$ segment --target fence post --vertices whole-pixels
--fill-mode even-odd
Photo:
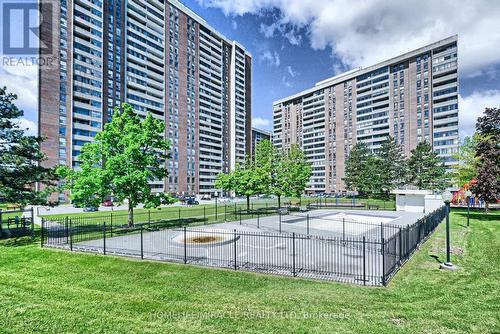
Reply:
[[[2,228],[3,219],[2,221],[2,209],[0,209],[0,232]]]
[[[236,229],[234,229],[234,245],[233,249],[234,261],[234,270],[237,270],[237,238]]]
[[[364,235],[363,236],[363,248],[362,246],[363,252],[363,285],[366,285],[366,239]]]
[[[187,262],[187,232],[186,226],[184,226],[184,232],[183,230],[184,236],[184,264],[188,263]]]
[[[309,214],[306,214],[306,225],[307,235],[311,234],[310,233],[310,218]]]
[[[398,234],[399,243],[399,264],[401,264],[402,258],[402,230],[400,226],[399,231],[399,236]]]
[[[242,223],[242,210],[240,207],[239,212],[239,217],[240,219],[239,220],[241,226]]]
[[[385,274],[385,241],[383,237],[381,240],[381,245],[382,263],[382,285],[384,286],[386,285]]]
[[[345,217],[343,217],[342,237],[342,241],[345,242]]]
[[[257,228],[260,229],[260,215],[258,209],[257,212]]]
[[[384,238],[384,235],[383,224],[381,221],[380,225],[381,231],[381,240],[385,239]]]
[[[106,255],[106,224],[107,223],[103,222],[103,254]]]
[[[281,228],[282,221],[281,212],[277,212],[279,213],[279,231],[281,234],[282,230],[282,226]]]
[[[151,220],[151,213],[149,208],[148,211],[148,224],[150,228]]]
[[[73,247],[72,232],[72,220],[70,217],[69,224],[69,233],[70,247],[70,251],[73,251]]]
[[[224,222],[228,221],[227,220],[227,204],[224,204]]]
[[[143,225],[141,225],[140,236],[141,237],[140,241],[140,245],[141,259],[144,259],[143,244]]]
[[[180,226],[181,222],[181,208],[179,208],[178,213],[178,223]]]
[[[110,223],[110,237],[114,236],[113,235],[113,222],[111,218]],[[111,217],[112,219],[112,216]]]
[[[204,224],[208,223],[207,222],[206,215],[206,208],[204,205],[203,210],[204,220]]]
[[[65,218],[65,224],[66,243],[69,243],[69,232],[68,219],[69,219],[67,215]]]
[[[293,266],[292,268],[293,276],[296,277],[296,264],[295,243],[295,232],[293,232],[292,235],[292,260]]]
[[[40,233],[41,241],[41,248],[43,248],[44,242],[44,227],[45,227],[44,225],[45,221],[44,223],[44,219],[42,216],[41,223],[41,229]],[[0,224],[1,226],[1,222],[0,220]]]

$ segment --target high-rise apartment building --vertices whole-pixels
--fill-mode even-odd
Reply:
[[[264,140],[271,140],[271,132],[269,131],[256,128],[252,127],[252,145],[251,149],[252,157],[254,157],[257,144],[261,141]]]
[[[59,60],[51,67],[41,67],[39,77],[39,134],[48,138],[42,146],[50,165],[64,164],[77,168],[79,164],[78,156],[84,144],[92,141],[95,136],[111,118],[114,107],[126,102],[132,105],[140,116],[150,113],[166,123],[165,136],[172,140],[171,157],[167,162],[168,178],[152,182],[153,191],[190,194],[215,192],[214,183],[217,174],[234,168],[236,162],[244,159],[251,149],[251,74],[252,58],[242,45],[225,37],[212,28],[201,18],[176,0],[57,0],[50,6],[41,6],[42,12],[52,10],[53,23],[43,22],[41,28],[41,38],[44,43],[53,43]]]
[[[329,193],[346,190],[343,182],[345,162],[351,148],[358,140],[367,143],[371,150],[376,152],[387,137],[392,136],[403,148],[406,155],[421,141],[428,141],[449,166],[454,162],[452,155],[458,149],[458,82],[457,37],[453,36],[440,41],[366,68],[359,68],[317,83],[314,87],[275,102],[273,106],[273,144],[277,147],[286,150],[293,144],[300,144],[312,165],[313,172],[307,191]]]

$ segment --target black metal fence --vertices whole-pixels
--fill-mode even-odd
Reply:
[[[23,209],[15,210],[0,210],[0,239],[5,238],[15,237],[22,236],[34,236],[34,218],[33,208],[27,210],[21,210]]]
[[[348,282],[366,285],[386,285],[388,281],[444,218],[445,210],[441,208],[410,225],[394,227],[393,233],[364,236],[323,236],[312,234],[307,235],[293,232],[265,232],[252,229],[240,218],[241,228],[232,229],[219,225],[203,227],[176,226],[164,221],[150,221],[129,225],[113,225],[106,221],[92,221],[84,219],[70,219],[60,222],[42,220],[41,241],[42,246],[60,247],[72,250],[85,251],[136,257],[143,259],[150,259],[228,268],[236,270],[243,270]],[[231,214],[242,215],[242,210],[234,210]],[[341,224],[333,220],[331,224]]]

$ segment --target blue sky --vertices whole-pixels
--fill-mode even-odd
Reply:
[[[480,116],[485,106],[500,106],[500,5],[500,1],[474,0],[465,1],[445,0],[438,2],[430,0],[387,1],[367,0],[355,4],[346,0],[182,0],[184,4],[202,17],[212,26],[231,39],[239,41],[253,56],[253,110],[254,126],[271,129],[272,102],[310,87],[316,82],[358,66],[367,66],[449,36],[459,34],[460,88],[460,117],[461,137],[472,133],[476,117]],[[36,67],[4,66],[0,63],[0,85],[6,85],[20,95],[19,103],[26,111],[26,125],[36,123]]]

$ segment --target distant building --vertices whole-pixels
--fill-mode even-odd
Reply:
[[[258,143],[262,140],[271,140],[272,133],[270,131],[259,129],[252,127],[252,146],[251,150],[252,156],[253,158],[255,155],[255,150]]]
[[[353,70],[317,83],[314,87],[275,102],[273,106],[273,143],[275,147],[287,150],[293,144],[301,145],[313,168],[313,173],[306,191],[330,193],[346,189],[343,182],[345,161],[353,145],[358,141],[365,142],[374,153],[388,136],[392,136],[403,148],[406,155],[421,141],[428,141],[448,166],[456,162],[452,156],[458,150],[458,77],[457,36],[453,36],[429,45],[366,68]]]
[[[185,194],[209,194],[215,192],[214,183],[217,174],[231,170],[251,152],[251,80],[252,58],[242,45],[227,38],[214,29],[203,19],[176,0],[116,0],[112,1],[92,0],[53,0],[53,24],[41,23],[41,41],[52,45],[59,58],[53,68],[40,67],[39,84],[39,134],[47,138],[41,146],[48,159],[46,164],[51,166],[62,164],[77,168],[80,162],[78,157],[84,144],[89,143],[112,117],[113,108],[125,102],[130,103],[141,117],[149,113],[166,123],[165,137],[171,139],[171,159],[167,160],[168,178],[151,182],[152,191]],[[42,5],[42,14],[51,8]],[[60,200],[65,200],[64,194],[60,194]]]

